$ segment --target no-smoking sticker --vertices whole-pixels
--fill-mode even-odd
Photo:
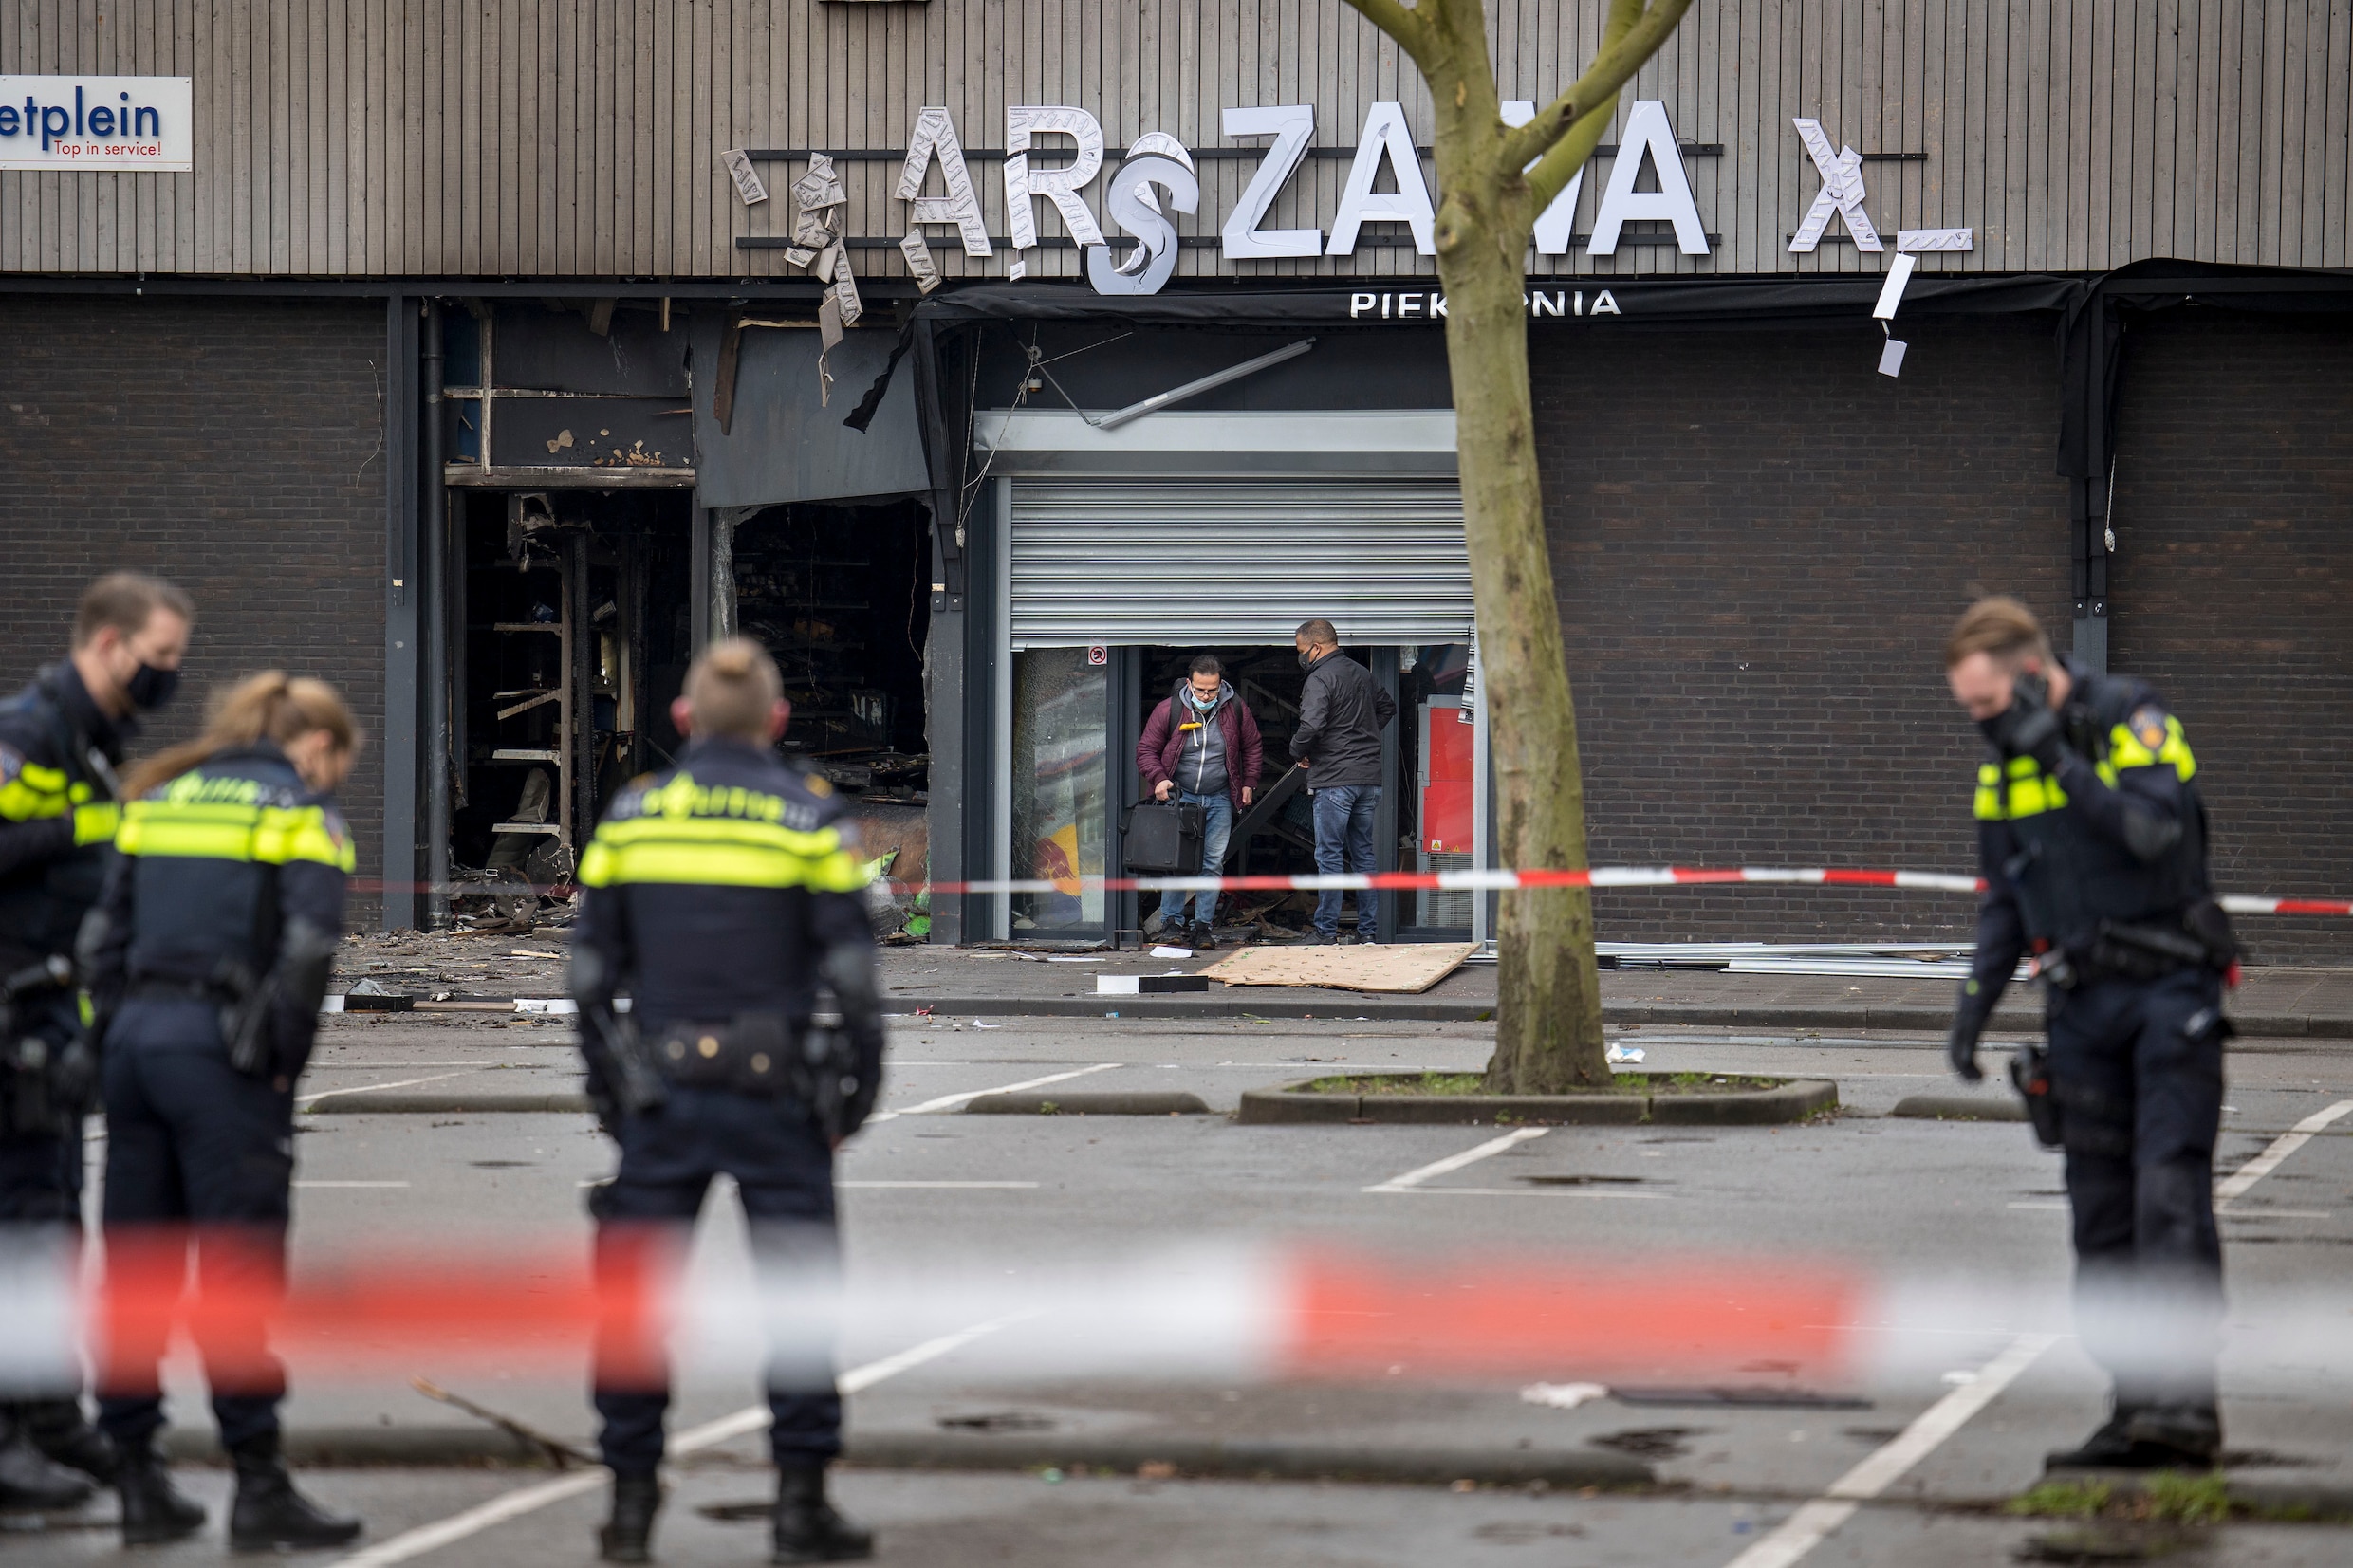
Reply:
[[[1106,666],[1108,661],[1108,647],[1104,645],[1088,645],[1086,653],[1088,666]]]

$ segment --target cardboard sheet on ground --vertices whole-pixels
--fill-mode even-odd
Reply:
[[[1197,972],[1229,985],[1315,987],[1380,992],[1416,993],[1427,990],[1460,966],[1476,948],[1473,943],[1417,943],[1339,947],[1256,946],[1244,948]]]

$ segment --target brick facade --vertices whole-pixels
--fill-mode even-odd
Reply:
[[[10,692],[65,647],[76,597],[91,576],[120,566],[155,571],[184,585],[199,602],[185,696],[147,729],[148,745],[181,738],[198,728],[207,692],[217,684],[271,665],[329,679],[346,695],[373,742],[380,742],[383,710],[384,446],[380,436],[384,321],[381,303],[7,295],[0,304],[0,559],[7,562],[8,593],[0,596],[0,680]],[[357,834],[361,876],[381,875],[381,745],[371,745],[341,796]],[[354,896],[353,923],[374,923],[377,897]]]
[[[2055,473],[2059,362],[2047,322],[1919,323],[1905,327],[1911,354],[1900,380],[1876,374],[1880,336],[1874,331],[1537,334],[1531,351],[1547,521],[1579,710],[1592,858],[1596,863],[1893,866],[1966,872],[1975,863],[1969,794],[1980,743],[1945,691],[1938,650],[1952,618],[1976,590],[2018,593],[2065,638],[2068,617],[2066,483]],[[1603,940],[1967,939],[1973,911],[1967,897],[1869,892],[1758,891],[1602,895],[1597,916]]]
[[[2185,310],[2129,320],[2121,366],[2114,522],[2112,667],[2152,679],[2181,717],[2200,766],[2198,780],[2212,817],[2216,881],[2222,891],[2345,897],[2353,887],[2353,788],[2343,770],[2353,752],[2353,320]],[[2343,963],[2353,958],[2353,922],[2264,918],[2239,922],[2258,959]]]

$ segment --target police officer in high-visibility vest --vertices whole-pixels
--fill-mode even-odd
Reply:
[[[108,1298],[132,1303],[176,1297],[193,1250],[198,1292],[218,1301],[265,1301],[283,1288],[290,1194],[293,1085],[306,1064],[341,931],[353,845],[329,792],[347,775],[360,738],[350,712],[329,685],[268,672],[229,691],[198,740],[167,750],[129,771],[117,851],[101,901],[83,925],[79,950],[103,1033],[103,1089],[108,1129],[103,1205]],[[237,1477],[229,1540],[237,1551],[336,1546],[357,1538],[360,1522],[324,1512],[295,1489],[281,1461],[278,1408],[287,1385],[255,1320],[232,1315],[200,1339],[214,1414]],[[205,1514],[173,1487],[155,1446],[164,1416],[157,1372],[164,1344],[139,1337],[137,1310],[115,1321],[99,1392],[102,1425],[116,1448],[125,1544],[165,1541],[195,1531]]]
[[[2047,1055],[2029,1046],[2010,1065],[2044,1143],[2064,1147],[2076,1256],[2079,1328],[2113,1379],[2113,1414],[2080,1448],[2048,1456],[2051,1467],[2211,1467],[2220,1452],[2216,1367],[2222,1265],[2211,1188],[2229,1026],[2221,996],[2239,956],[2227,918],[2209,892],[2207,823],[2183,728],[2144,681],[2098,673],[2056,656],[2035,617],[2013,598],[1986,598],[1961,616],[1944,650],[1951,689],[1989,743],[1974,800],[1984,881],[1971,977],[1963,986],[1949,1051],[1956,1072],[1975,1081],[1977,1040],[2022,955],[2047,985]]]
[[[772,747],[790,715],[774,662],[756,642],[731,638],[697,658],[671,715],[690,742],[673,769],[636,780],[620,793],[580,861],[584,895],[571,962],[592,1100],[621,1150],[618,1174],[592,1193],[601,1279],[613,1290],[651,1244],[678,1253],[714,1175],[734,1177],[765,1285],[783,1290],[821,1288],[837,1268],[832,1153],[867,1116],[880,1087],[883,1034],[871,935],[861,890],[866,877],[826,781],[787,767]],[[827,1342],[775,1345],[768,1370],[771,1455],[781,1475],[771,1523],[775,1563],[829,1562],[871,1556],[871,1535],[844,1521],[826,1499],[825,1468],[840,1451],[841,1408]],[[609,1329],[600,1339],[596,1395],[602,1458],[616,1478],[611,1516],[600,1538],[607,1560],[644,1562],[660,1491],[667,1374]],[[817,1025],[821,987],[830,993],[839,1025]],[[625,1016],[614,1005],[625,990],[633,1005]]]
[[[80,1234],[83,1183],[83,1120],[96,1087],[96,1062],[69,958],[79,927],[99,895],[118,818],[116,769],[137,727],[135,715],[167,701],[176,683],[195,612],[184,592],[154,578],[120,572],[90,583],[78,607],[69,655],[0,708],[0,1225],[14,1242],[71,1248]],[[70,1507],[91,1495],[91,1481],[113,1480],[112,1450],[85,1416],[76,1389],[67,1385],[37,1399],[0,1406],[0,1507]]]

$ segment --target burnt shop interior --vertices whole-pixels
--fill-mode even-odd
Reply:
[[[1051,891],[1001,894],[973,932],[1010,941],[1146,940],[1157,932],[1158,895],[1103,891],[1086,877],[1123,875],[1122,823],[1144,793],[1135,749],[1152,710],[1184,681],[1193,655],[1212,653],[1258,722],[1265,747],[1253,806],[1238,812],[1224,868],[1230,875],[1314,873],[1312,806],[1290,764],[1304,679],[1291,636],[1304,619],[1333,620],[1345,655],[1362,661],[1399,705],[1384,740],[1384,782],[1374,842],[1379,870],[1448,871],[1490,864],[1485,725],[1478,709],[1470,586],[1440,335],[1330,331],[1292,357],[1176,406],[1102,430],[1103,414],[1304,340],[1301,331],[1142,328],[1074,323],[991,323],[977,334],[969,476],[975,584],[992,579],[996,597],[971,667],[993,670],[993,857],[1008,877],[1050,882]],[[1383,940],[1484,939],[1491,902],[1456,890],[1381,894]],[[1220,941],[1287,941],[1307,933],[1314,893],[1227,893],[1216,913]]]
[[[709,409],[721,323],[655,301],[445,303],[440,312],[448,544],[448,663],[450,778],[431,822],[444,832],[455,918],[477,929],[528,926],[545,911],[521,886],[563,883],[613,794],[635,775],[671,766],[685,744],[669,715],[696,646],[736,630],[760,639],[776,658],[794,714],[779,749],[828,781],[858,819],[868,855],[900,876],[922,874],[928,781],[922,659],[930,616],[929,510],[918,497],[885,494],[711,507],[696,483],[695,381]]]

